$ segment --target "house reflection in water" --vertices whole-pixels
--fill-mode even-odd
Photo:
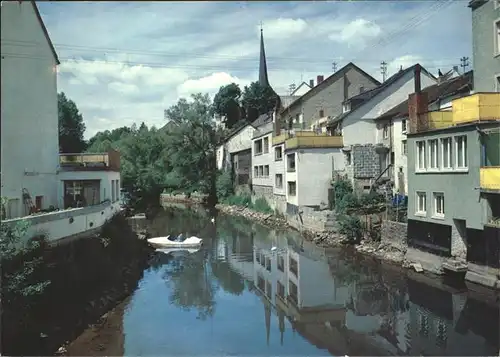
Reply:
[[[253,249],[247,244],[242,245],[243,237],[228,242],[227,250],[233,253],[227,255],[231,267],[246,279],[253,282],[251,289],[261,297],[264,309],[264,320],[266,328],[266,339],[269,345],[273,315],[277,318],[281,344],[286,344],[285,334],[287,326],[318,347],[336,355],[498,355],[499,316],[498,306],[493,303],[482,303],[461,293],[449,292],[446,288],[438,293],[426,284],[418,283],[379,264],[362,270],[357,279],[351,280],[339,275],[339,268],[354,270],[355,262],[342,258],[340,252],[329,252],[327,256],[325,251],[307,243],[304,248],[288,237],[274,237],[272,232],[267,239],[252,237]],[[253,255],[253,262],[248,261]]]

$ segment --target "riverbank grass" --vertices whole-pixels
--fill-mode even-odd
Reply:
[[[248,208],[261,213],[273,214],[274,212],[265,199],[266,198],[257,198],[253,203],[250,195],[244,195],[231,195],[221,201],[222,204],[233,206],[244,207]]]

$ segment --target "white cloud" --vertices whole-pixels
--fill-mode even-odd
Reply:
[[[367,40],[373,39],[379,36],[382,31],[379,25],[368,20],[359,18],[347,24],[340,32],[341,33],[330,34],[329,39],[336,41],[345,43],[349,46],[357,46],[364,47]]]
[[[427,2],[337,2],[330,2],[89,2],[40,2],[39,7],[62,63],[59,67],[58,88],[75,101],[83,115],[87,128],[86,138],[98,131],[144,121],[148,125],[164,125],[163,110],[177,101],[181,97],[200,91],[214,95],[220,86],[233,82],[245,85],[258,78],[259,48],[259,31],[255,31],[263,23],[269,77],[274,90],[285,95],[290,84],[332,74],[332,62],[336,62],[337,69],[352,61],[369,73],[380,79],[380,61],[388,62],[388,75],[417,61],[433,73],[460,64],[459,58],[471,52],[471,13],[464,2],[451,2],[448,7],[432,12],[430,18]],[[426,15],[421,25],[411,25],[414,17]],[[442,21],[444,14],[453,21]]]
[[[296,19],[290,18],[279,18],[265,23],[264,27],[265,29],[265,34],[266,38],[271,39],[282,39],[292,37],[305,31],[308,25],[305,20],[300,18]],[[258,27],[260,32],[260,25],[259,27]]]
[[[231,83],[235,83],[241,86],[247,85],[250,81],[245,81],[224,72],[217,72],[204,77],[196,79],[190,79],[179,85],[177,89],[179,97],[188,97],[192,94],[199,93],[208,93],[212,96],[216,94],[220,87]]]

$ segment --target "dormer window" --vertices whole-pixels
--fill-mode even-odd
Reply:
[[[351,103],[349,102],[345,102],[343,105],[343,113],[346,113],[350,111],[351,109]]]

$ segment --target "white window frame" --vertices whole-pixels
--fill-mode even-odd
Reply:
[[[495,88],[496,92],[500,93],[500,73],[498,74],[496,74],[494,79],[495,81]]]
[[[407,156],[408,149],[407,146],[407,140],[402,140],[402,148],[401,146],[402,155]]]
[[[283,187],[284,175],[280,173],[281,174],[275,174],[275,188],[279,189],[283,189]],[[281,185],[278,185],[278,177],[282,178],[281,179]]]
[[[437,139],[432,139],[428,140],[428,145],[429,149],[428,151],[429,165],[429,169],[432,170],[438,170],[439,168],[439,140]],[[433,144],[435,144],[434,151],[434,153],[432,149],[433,149]]]
[[[417,216],[426,216],[427,212],[426,210],[427,206],[426,192],[422,191],[416,191],[415,194],[416,199],[415,214]],[[423,197],[423,210],[421,209],[420,204],[420,198]]]
[[[444,193],[442,192],[434,192],[433,195],[433,217],[436,218],[443,219],[445,216],[445,208]],[[438,204],[438,198],[441,198],[441,204]],[[437,212],[440,210],[442,212]]]
[[[415,161],[416,167],[416,171],[419,172],[426,171],[427,166],[426,147],[426,141],[424,140],[419,140],[415,142],[415,147],[416,153],[415,158],[416,156],[416,163]],[[419,144],[422,143],[423,151],[421,155],[419,148]],[[423,159],[423,165],[424,166],[420,167],[420,162],[422,157]]]
[[[467,136],[465,135],[459,135],[454,137],[455,149],[455,156],[454,154],[455,162],[455,169],[461,171],[467,171],[468,169],[468,165],[467,144]],[[465,137],[465,145],[463,145],[462,154],[462,161],[463,161],[465,165],[460,167],[459,162],[459,153],[458,149],[459,145],[459,140],[462,139],[462,144]]]
[[[447,138],[442,138],[440,139],[441,153],[441,169],[446,170],[451,170],[453,167],[453,147],[452,143],[453,141],[451,137],[445,137]],[[448,145],[448,164],[446,167],[445,164],[444,158],[445,156],[445,151],[444,149],[445,145],[445,141]]]
[[[388,124],[384,124],[383,129],[383,139],[388,139],[389,135],[389,126]]]
[[[406,134],[407,132],[407,124],[408,124],[406,119],[402,119],[402,134]]]

